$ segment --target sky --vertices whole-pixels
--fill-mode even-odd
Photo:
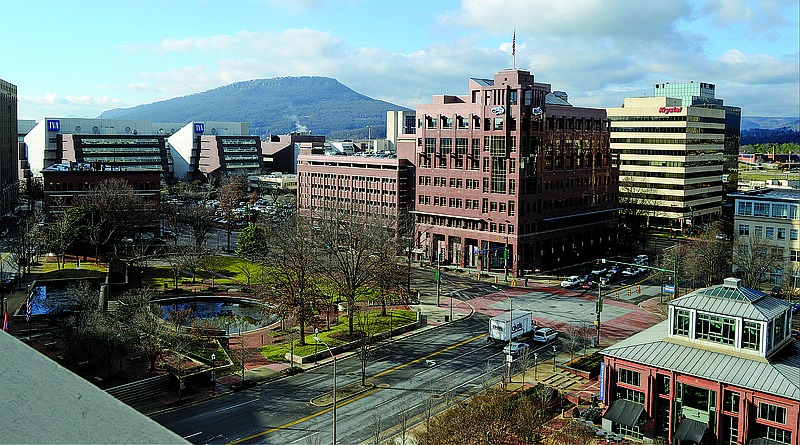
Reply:
[[[286,76],[330,76],[359,93],[410,108],[431,102],[434,94],[466,95],[469,77],[491,78],[497,71],[514,67],[531,72],[537,81],[567,92],[572,105],[586,107],[618,107],[626,97],[652,96],[654,83],[702,81],[716,84],[716,96],[732,106],[741,106],[743,116],[794,117],[800,115],[799,6],[798,0],[406,0],[401,2],[370,0],[200,0],[57,1],[33,0],[12,2],[2,7],[0,78],[18,86],[18,118],[39,120],[44,117],[99,117],[104,110],[129,107],[200,92],[239,81]]]

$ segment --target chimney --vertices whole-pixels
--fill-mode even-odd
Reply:
[[[733,288],[737,288],[741,287],[741,282],[742,280],[737,278],[729,277],[724,280],[724,287]]]

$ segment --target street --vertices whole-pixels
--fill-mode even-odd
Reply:
[[[344,444],[359,443],[374,436],[378,421],[383,432],[396,426],[406,410],[413,416],[420,413],[422,405],[433,396],[440,408],[453,399],[447,395],[470,393],[479,390],[488,365],[496,383],[503,365],[502,346],[488,343],[485,338],[489,317],[480,315],[382,345],[377,349],[367,368],[369,381],[375,385],[375,389],[341,402],[337,408],[337,441]],[[308,436],[320,436],[311,443],[327,443],[331,441],[332,425],[332,408],[311,406],[310,399],[332,391],[332,364],[326,364],[288,378],[277,380],[240,393],[153,417],[158,422],[195,443],[300,443]],[[337,361],[337,385],[341,387],[359,381],[360,364],[356,354]],[[540,351],[543,358],[552,353],[552,345],[541,345],[532,352]]]

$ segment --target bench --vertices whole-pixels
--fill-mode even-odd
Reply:
[[[57,343],[58,342],[49,342],[44,345],[46,349],[51,350],[56,349]]]

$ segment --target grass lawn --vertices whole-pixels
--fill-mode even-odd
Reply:
[[[392,317],[387,314],[384,318],[380,314],[380,310],[368,312],[371,320],[375,322],[375,333],[388,331],[392,327],[398,327],[416,321],[416,312],[408,310],[395,310]],[[320,330],[318,337],[332,348],[348,342],[340,337],[346,337],[348,330],[348,319],[346,315],[340,315],[338,324],[331,326],[331,330],[326,331]],[[291,353],[291,344],[288,340],[288,334],[285,334],[286,343],[277,345],[267,345],[259,348],[266,359],[285,362],[285,354]],[[299,335],[295,333],[297,337],[294,341],[294,355],[301,356],[313,354],[315,350],[314,334],[306,334],[306,345],[299,346]],[[326,350],[325,345],[320,343],[317,347],[318,352]],[[357,329],[358,323],[354,321],[354,329]]]
[[[62,263],[60,272],[59,273],[57,261],[49,261],[45,262],[42,272],[37,279],[41,280],[64,279],[87,278],[96,278],[101,276],[107,272],[108,268],[107,263],[96,263],[93,261],[80,261],[81,268],[77,269],[78,263],[70,260],[65,264]]]

